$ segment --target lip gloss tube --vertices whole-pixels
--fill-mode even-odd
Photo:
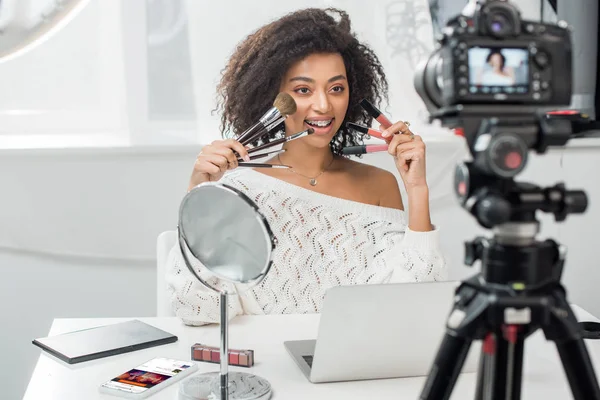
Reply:
[[[349,128],[369,135],[373,137],[376,137],[385,141],[392,138],[386,138],[382,136],[382,132],[377,130],[360,125],[355,123],[349,122],[345,125]]]
[[[360,155],[370,153],[388,151],[389,145],[360,145],[358,146],[351,146],[342,148],[342,153],[348,155]]]
[[[191,360],[200,361],[219,364],[220,362],[220,348],[197,343],[191,347]],[[228,364],[232,366],[246,367],[248,368],[254,365],[254,350],[243,350],[229,349],[228,354]]]
[[[376,107],[370,102],[367,99],[363,99],[360,104],[363,108],[385,128],[392,126],[392,122]]]

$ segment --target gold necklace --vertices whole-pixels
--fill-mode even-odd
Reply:
[[[336,156],[332,156],[332,160],[331,161],[317,176],[313,177],[307,176],[300,173],[291,168],[288,170],[292,172],[308,179],[309,179],[309,184],[312,186],[316,186],[318,182],[317,178],[321,175],[330,167],[333,162]],[[277,156],[279,164],[283,165],[283,164],[280,158],[280,157],[279,153]]]

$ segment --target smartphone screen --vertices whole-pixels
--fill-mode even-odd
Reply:
[[[167,382],[178,374],[183,372],[188,368],[192,367],[192,363],[173,359],[161,358],[155,358],[110,380],[101,386],[111,389],[119,390],[130,393],[139,394],[144,392],[164,382]]]

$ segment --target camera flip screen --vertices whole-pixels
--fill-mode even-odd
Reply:
[[[469,81],[469,91],[473,94],[527,94],[529,91],[529,55],[527,49],[523,48],[505,48],[473,47],[468,49]]]

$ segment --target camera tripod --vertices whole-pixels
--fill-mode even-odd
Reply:
[[[501,162],[483,173],[481,166],[502,160],[512,160],[511,169],[521,171],[528,146],[516,146],[518,136],[509,134],[495,133],[489,148],[501,148],[503,155],[492,152],[476,154],[474,163],[463,163],[456,168],[455,189],[465,208],[474,215],[482,226],[493,230],[493,238],[478,237],[466,244],[465,263],[470,266],[477,260],[481,260],[481,272],[462,282],[456,290],[455,300],[447,321],[446,332],[421,394],[420,400],[448,400],[450,396],[473,340],[482,340],[482,349],[477,378],[476,400],[517,400],[521,399],[522,367],[525,339],[538,329],[542,329],[547,339],[555,343],[575,400],[600,400],[600,388],[583,339],[583,331],[567,301],[565,289],[560,282],[566,251],[564,247],[553,240],[537,241],[535,237],[539,230],[539,223],[534,216],[537,210],[553,213],[557,221],[564,220],[569,213],[582,213],[588,205],[584,191],[567,191],[562,184],[543,189],[529,183],[515,182],[509,172]],[[519,157],[522,165],[513,162]]]

